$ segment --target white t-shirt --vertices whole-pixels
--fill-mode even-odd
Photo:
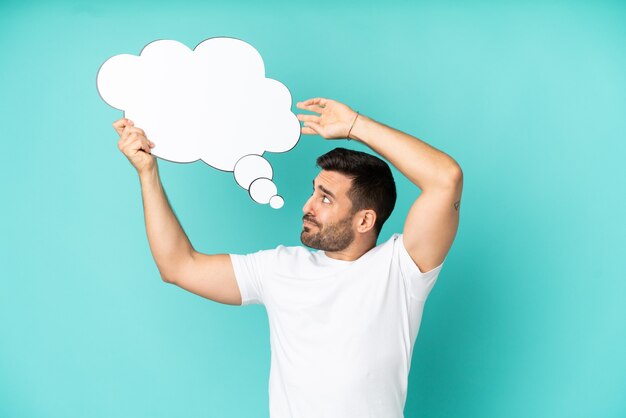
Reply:
[[[242,298],[242,305],[263,304],[267,311],[270,331],[271,361],[269,384],[270,418],[403,418],[411,358],[422,315],[424,303],[438,276],[443,263],[425,274],[420,271],[404,247],[401,234],[394,234],[389,240],[375,247],[355,261],[346,261],[330,258],[322,250],[311,251],[304,247],[287,247],[283,246],[246,255],[230,255]]]

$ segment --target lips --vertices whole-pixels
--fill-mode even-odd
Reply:
[[[306,218],[303,218],[303,224],[309,224],[314,226],[318,226],[318,224],[317,223]]]

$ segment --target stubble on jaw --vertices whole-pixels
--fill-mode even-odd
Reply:
[[[311,233],[311,228],[304,226],[300,237],[303,244],[309,247],[320,250],[329,251],[340,251],[345,249],[353,242],[355,235],[351,227],[352,219],[350,215],[336,223],[325,226],[320,228],[319,224],[315,223],[319,231]]]

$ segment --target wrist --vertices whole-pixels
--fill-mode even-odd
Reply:
[[[355,123],[359,116],[359,112],[357,111],[355,111],[355,113],[351,121],[349,126],[347,136],[346,134],[346,139],[351,140],[351,132],[353,128]]]
[[[365,132],[367,129],[367,125],[373,120],[364,115],[359,113],[357,116],[351,129],[349,132],[348,139],[356,140],[365,143],[366,135],[365,137]]]
[[[154,164],[147,168],[139,170],[137,170],[139,176],[141,181],[153,179],[153,178],[158,177],[158,167],[155,161],[155,164]]]

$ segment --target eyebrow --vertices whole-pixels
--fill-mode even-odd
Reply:
[[[318,185],[318,188],[324,192],[325,193],[329,195],[334,198],[336,198],[334,194],[323,186],[322,185]],[[313,180],[313,187],[315,190],[315,180]]]

